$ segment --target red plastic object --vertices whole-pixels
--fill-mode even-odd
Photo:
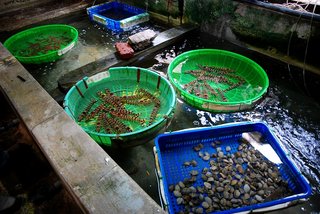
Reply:
[[[117,42],[115,45],[116,50],[118,53],[120,57],[120,58],[124,59],[128,59],[132,57],[133,57],[134,53],[134,51],[131,46],[127,43]]]

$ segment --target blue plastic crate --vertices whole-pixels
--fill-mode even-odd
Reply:
[[[118,32],[126,31],[130,29],[134,26],[141,23],[145,22],[149,20],[149,14],[142,9],[125,4],[117,2],[109,2],[107,3],[101,4],[87,8],[87,13],[89,16],[90,20],[99,24],[113,31]]]
[[[189,172],[193,169],[199,171],[198,180],[192,185],[197,186],[203,186],[203,182],[200,176],[203,167],[209,167],[209,163],[201,159],[192,148],[200,143],[204,145],[203,151],[207,151],[211,154],[216,152],[210,143],[219,140],[221,144],[222,151],[226,152],[226,145],[231,147],[231,153],[236,152],[239,145],[239,140],[244,132],[259,132],[263,135],[264,143],[270,144],[279,157],[282,163],[277,165],[283,181],[287,181],[289,187],[293,194],[284,198],[274,200],[222,211],[218,213],[234,213],[241,212],[245,213],[253,211],[268,211],[283,208],[288,206],[294,202],[307,199],[311,193],[311,189],[309,183],[305,178],[298,170],[281,147],[277,139],[268,128],[266,124],[262,123],[242,122],[206,128],[202,128],[194,130],[190,130],[159,135],[155,140],[157,154],[159,162],[164,192],[165,201],[167,201],[169,213],[177,213],[183,209],[183,205],[177,205],[176,198],[169,190],[169,185],[176,184],[181,181],[190,176]],[[182,163],[195,159],[199,164],[195,167],[184,167]]]

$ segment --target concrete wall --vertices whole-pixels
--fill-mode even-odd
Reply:
[[[22,16],[26,14],[30,13],[31,10],[38,10],[40,5],[62,5],[66,6],[71,4],[74,3],[78,3],[82,1],[83,0],[0,0],[0,16],[3,15],[8,15],[5,13],[8,13],[13,12],[9,15],[12,16]],[[86,0],[86,2],[90,2],[93,0]],[[48,10],[50,10],[49,7]]]
[[[47,3],[53,0],[0,0],[0,14],[6,13],[11,11],[20,10],[29,7],[34,7],[41,4]]]
[[[227,0],[184,0],[184,22],[192,22],[200,25],[202,31],[227,40],[237,44],[251,48],[268,55],[298,66],[302,68],[308,39],[309,37],[308,53],[306,59],[307,64],[306,67],[316,73],[320,73],[319,69],[320,63],[316,54],[320,47],[320,22],[313,18],[311,27],[311,19],[276,11],[241,1]],[[126,0],[126,2],[136,5],[145,9],[147,4],[149,11],[159,13],[174,18],[179,16],[178,1],[173,2],[168,9],[168,3],[173,0],[150,0],[140,1]],[[290,58],[287,56],[288,50]]]
[[[281,54],[286,55],[289,47],[289,56],[303,62],[308,38],[310,37],[307,58],[308,63],[316,65],[320,65],[319,61],[316,56],[309,53],[315,53],[320,47],[320,41],[316,38],[320,38],[320,23],[313,19],[312,28],[310,26],[312,20],[268,9],[250,4],[242,3],[230,0],[190,0],[186,6],[186,16],[191,21],[195,21],[200,24],[203,31],[239,44],[243,44],[261,49],[271,54]],[[289,43],[290,37],[292,42]]]

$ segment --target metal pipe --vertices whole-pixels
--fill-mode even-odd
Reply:
[[[296,16],[300,16],[307,19],[312,19],[313,17],[313,20],[320,21],[320,15],[318,14],[313,13],[309,12],[303,12],[297,11],[283,7],[278,6],[270,3],[257,0],[238,0],[238,2],[243,2],[255,5],[262,7],[279,12],[281,12],[287,14]]]

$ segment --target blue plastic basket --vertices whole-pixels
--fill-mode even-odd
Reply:
[[[218,213],[231,213],[257,211],[268,211],[283,208],[289,206],[293,201],[304,200],[310,196],[311,190],[309,183],[290,160],[278,142],[277,138],[272,133],[265,123],[261,123],[241,122],[217,126],[214,127],[183,131],[159,135],[155,140],[157,157],[158,156],[164,190],[164,196],[168,206],[169,213],[177,213],[183,210],[183,206],[177,204],[175,196],[169,190],[169,185],[176,184],[181,181],[190,176],[190,169],[199,170],[198,180],[192,185],[197,186],[203,186],[203,182],[200,176],[201,170],[205,167],[209,167],[209,162],[203,161],[192,148],[200,143],[204,145],[204,150],[212,154],[215,150],[210,143],[217,140],[221,142],[222,152],[226,152],[226,146],[231,146],[231,153],[236,152],[239,145],[239,140],[244,132],[252,132],[257,131],[261,133],[265,142],[270,144],[283,163],[277,165],[280,173],[283,180],[287,181],[289,187],[293,194],[284,198],[279,199],[222,211]],[[183,162],[195,159],[199,165],[191,168],[183,166]]]
[[[144,22],[149,21],[149,14],[142,9],[125,4],[117,2],[111,2],[105,3],[87,8],[87,13],[89,16],[90,20],[99,24],[113,31],[118,32],[126,31],[130,29],[136,25]],[[108,14],[113,14],[116,16],[111,17],[110,15],[108,18]],[[118,15],[123,13],[123,16]]]

